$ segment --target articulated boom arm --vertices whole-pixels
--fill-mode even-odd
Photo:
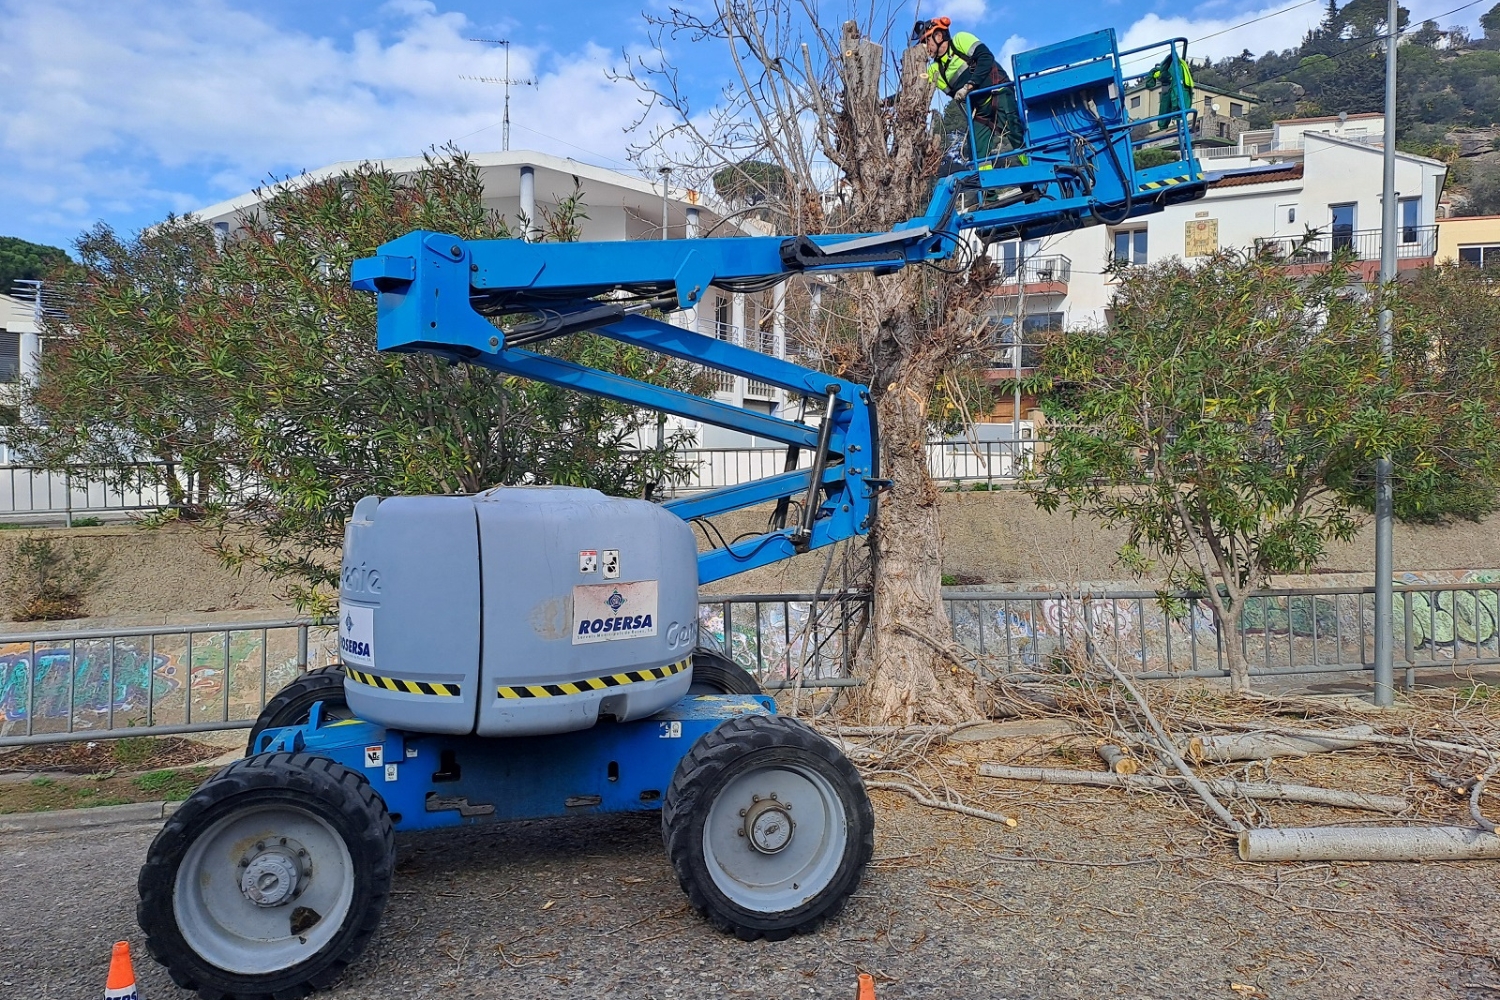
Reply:
[[[1124,104],[1128,78],[1121,62],[1148,50],[1119,53],[1111,30],[1015,56],[1016,82],[992,90],[1011,92],[1021,117],[1025,146],[969,161],[966,169],[937,180],[926,214],[880,234],[717,238],[654,242],[542,244],[518,240],[470,241],[418,230],[382,246],[375,256],[354,262],[353,285],[378,293],[378,345],[381,350],[430,353],[785,443],[791,468],[779,475],[665,504],[685,519],[711,516],[775,501],[783,523],[789,499],[801,498],[803,511],[795,524],[774,524],[765,534],[700,555],[700,582],[709,582],[866,532],[873,520],[878,490],[878,439],[869,391],[864,386],[649,318],[645,311],[692,309],[715,287],[732,292],[760,290],[795,273],[861,270],[888,273],[909,265],[949,259],[959,252],[961,231],[978,230],[985,239],[1034,237],[1103,222],[1112,224],[1203,194],[1205,182],[1189,147],[1190,112],[1180,78],[1165,81],[1179,111],[1130,120]],[[526,346],[584,330],[823,401],[824,422],[817,427],[574,364]],[[1145,141],[1169,144],[1179,158],[1164,166],[1137,172],[1133,150]],[[1185,40],[1155,45],[1171,60],[1185,57]],[[812,468],[794,468],[802,449],[813,455]],[[497,318],[531,317],[502,330]]]

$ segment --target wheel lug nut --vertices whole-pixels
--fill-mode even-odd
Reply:
[[[761,800],[759,794],[752,794],[752,802],[757,803]]]
[[[769,796],[771,800],[776,801],[778,797],[777,793],[772,792]]]
[[[747,815],[747,809],[740,809],[738,815],[743,818]]]

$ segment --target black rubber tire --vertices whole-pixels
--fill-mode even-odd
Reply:
[[[662,813],[663,835],[670,862],[691,905],[719,929],[747,941],[763,937],[775,941],[815,931],[824,921],[838,913],[858,886],[874,848],[874,814],[868,795],[854,766],[832,743],[798,720],[770,715],[749,715],[729,719],[698,740],[678,766],[664,799]],[[829,885],[792,910],[760,913],[732,901],[718,888],[708,871],[703,846],[703,831],[712,802],[733,778],[749,769],[787,763],[817,771],[834,788],[842,805],[848,831],[844,854]]]
[[[307,672],[288,683],[270,699],[260,713],[251,729],[247,744],[247,755],[253,754],[258,738],[266,729],[297,725],[307,722],[312,705],[320,701],[325,702],[325,717],[340,718],[349,717],[344,686],[345,673],[342,664],[335,664]]]
[[[153,842],[139,876],[137,917],[151,955],[181,988],[197,991],[204,1000],[291,1000],[333,985],[376,934],[390,892],[395,864],[394,832],[385,804],[364,777],[327,758],[306,754],[261,754],[232,763],[204,784],[172,814]],[[222,817],[250,804],[288,802],[319,816],[341,836],[354,865],[354,895],[343,927],[318,953],[300,964],[266,976],[228,973],[200,957],[185,941],[178,927],[174,904],[174,887],[179,867],[191,843]]]
[[[700,647],[695,650],[692,657],[693,674],[688,694],[692,696],[701,695],[759,695],[764,693],[756,678],[737,663],[717,651]]]

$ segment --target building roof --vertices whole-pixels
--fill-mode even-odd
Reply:
[[[1478,216],[1451,216],[1436,220],[1439,225],[1446,223],[1500,220],[1500,215],[1480,215]]]
[[[1345,147],[1361,149],[1383,156],[1383,146],[1362,141],[1358,138],[1320,132],[1303,133],[1303,141],[1320,141]],[[1399,159],[1440,167],[1447,171],[1449,167],[1447,162],[1397,149],[1395,155]]]
[[[1273,169],[1239,172],[1209,180],[1208,185],[1210,189],[1230,188],[1297,180],[1303,179],[1306,164],[1299,161],[1291,164],[1279,164]]]
[[[1378,119],[1383,119],[1383,113],[1371,113],[1352,114],[1345,116],[1336,115],[1276,120],[1274,124],[1278,125],[1334,122],[1344,120],[1348,121]]]
[[[520,166],[533,166],[535,198],[540,202],[557,202],[573,193],[574,177],[583,182],[591,205],[634,208],[660,216],[661,187],[647,178],[527,149],[469,153],[470,160],[482,172],[486,198],[518,197],[520,189]],[[419,172],[427,163],[422,156],[340,161],[277,183],[292,185],[325,179],[366,165],[380,167],[398,174]],[[193,214],[206,221],[227,220],[259,204],[264,197],[252,191],[197,211]],[[694,189],[674,188],[670,199],[679,206],[700,207],[721,218],[732,213],[710,196]]]

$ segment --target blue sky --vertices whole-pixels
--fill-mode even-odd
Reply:
[[[344,160],[413,154],[450,140],[469,150],[500,149],[501,89],[460,77],[503,75],[500,49],[467,40],[472,37],[512,38],[512,77],[536,77],[539,86],[512,91],[512,148],[531,148],[619,169],[629,169],[627,125],[642,112],[639,92],[608,77],[628,53],[650,57],[656,49],[641,10],[666,7],[665,0],[499,3],[470,0],[106,0],[0,0],[0,233],[66,247],[85,228],[102,219],[124,233],[241,194],[265,179]],[[920,0],[923,17],[945,12],[1005,54],[1103,27],[1114,27],[1128,44],[1180,35],[1203,40],[1194,51],[1213,55],[1290,46],[1321,16],[1322,0],[1160,0],[1149,4],[1086,0],[1066,4],[1011,0]],[[727,81],[725,54],[716,43],[668,39],[663,46],[702,108]],[[1406,0],[1418,19],[1456,7],[1461,0]],[[848,4],[818,4],[827,22],[846,18]],[[916,8],[910,3],[889,8],[894,23],[908,25]],[[1488,1],[1450,20],[1473,26]]]

